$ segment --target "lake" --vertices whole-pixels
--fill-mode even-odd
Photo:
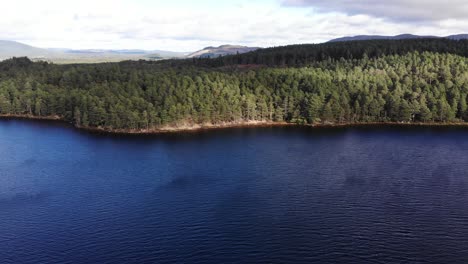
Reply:
[[[0,263],[352,263],[467,263],[468,256],[468,128],[381,127],[320,129],[299,127],[233,129],[149,136],[117,136],[93,134],[76,130],[63,124],[51,122],[0,120]]]

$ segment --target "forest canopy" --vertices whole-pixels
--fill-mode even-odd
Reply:
[[[468,40],[457,41],[442,39],[418,39],[414,40],[387,40],[359,41],[310,45],[297,45],[265,49],[243,54],[210,59],[169,60],[156,62],[142,61],[129,61],[117,63],[58,65],[42,62],[32,62],[27,58],[15,58],[0,62],[0,114],[4,116],[15,115],[46,117],[55,116],[81,127],[98,127],[110,130],[146,130],[181,124],[216,124],[230,122],[263,121],[298,123],[302,124],[374,122],[468,122]]]

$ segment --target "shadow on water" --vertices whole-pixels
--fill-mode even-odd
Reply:
[[[36,162],[37,164],[37,159],[33,158],[28,158],[27,160],[26,158],[22,164],[22,166],[31,166],[35,164]]]
[[[418,125],[414,126],[390,124],[374,125],[354,125],[339,127],[311,127],[307,126],[263,127],[244,127],[203,129],[195,131],[187,131],[153,134],[115,134],[97,131],[84,130],[75,128],[72,124],[63,121],[47,120],[37,120],[10,118],[2,118],[0,121],[4,126],[15,125],[23,123],[33,127],[49,131],[57,129],[62,130],[73,130],[77,133],[84,136],[95,138],[115,139],[121,141],[132,141],[136,142],[141,141],[145,142],[161,140],[168,141],[184,141],[210,139],[214,137],[237,136],[254,136],[259,133],[263,133],[268,132],[272,134],[292,133],[298,135],[308,135],[317,137],[324,136],[334,136],[353,131],[376,133],[382,132],[389,133],[411,133],[432,132],[442,133],[453,132],[468,131],[468,126],[444,126]]]
[[[40,203],[49,198],[51,194],[48,192],[23,192],[15,193],[9,192],[11,193],[0,193],[0,208],[4,206],[19,206],[27,204],[36,203]]]
[[[165,183],[157,187],[156,190],[180,190],[187,189],[199,186],[205,186],[214,183],[218,179],[202,174],[188,174],[184,175],[173,176]]]

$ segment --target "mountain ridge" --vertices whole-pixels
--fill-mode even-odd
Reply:
[[[226,44],[218,47],[214,47],[210,46],[198,51],[192,53],[187,56],[187,58],[213,58],[221,56],[230,55],[232,55],[238,53],[240,54],[249,52],[254,51],[260,49],[259,47],[251,47],[239,45],[234,45]]]
[[[201,57],[206,58],[211,57],[211,58],[239,53],[240,54],[261,49],[258,47],[251,47],[239,45],[235,45],[227,44],[216,47],[211,46],[191,53],[160,50],[126,49],[80,49],[58,48],[40,48],[25,44],[20,42],[8,40],[0,40],[0,60],[8,59],[14,57],[28,57],[33,60],[47,60],[60,63],[81,62],[109,62],[127,60],[137,60],[141,59],[148,60],[155,60],[177,58],[192,58]]]
[[[442,37],[438,36],[426,35],[403,34],[402,34],[393,36],[377,35],[362,35],[350,36],[342,37],[331,40],[327,42],[343,42],[350,41],[373,40],[400,40],[408,39],[431,38],[445,38],[455,40],[468,39],[468,34],[459,34],[446,36]]]
[[[7,40],[0,40],[0,58],[7,58],[15,56],[19,57],[21,56],[32,57],[32,58],[49,56],[55,53],[55,51],[39,48],[19,42]]]
[[[68,63],[83,62],[87,63],[98,62],[113,62],[127,60],[140,60],[138,59],[154,60],[176,58],[184,58],[188,53],[159,50],[124,49],[84,49],[52,48],[40,48],[25,44],[20,42],[8,40],[0,40],[0,61],[14,57],[27,57],[33,60],[43,60],[61,63]]]
[[[125,49],[81,49],[53,48],[40,48],[25,44],[20,42],[8,40],[0,40],[0,61],[14,57],[27,57],[34,61],[42,60],[57,63],[88,63],[115,62],[129,60],[156,60],[180,58],[180,59],[189,58],[216,58],[229,55],[242,54],[260,50],[265,50],[264,48],[225,44],[217,47],[210,46],[200,50],[190,53],[178,52],[159,50]],[[440,39],[461,40],[468,39],[468,34],[460,34],[443,37],[435,36],[424,36],[408,34],[402,34],[394,36],[368,35],[362,35],[333,39],[324,43],[331,43],[352,41],[375,40],[399,40],[429,38],[432,39]]]

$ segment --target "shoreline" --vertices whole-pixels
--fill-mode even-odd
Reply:
[[[165,126],[160,128],[148,129],[112,129],[100,127],[91,127],[77,126],[64,120],[59,116],[45,116],[23,115],[10,115],[0,114],[0,120],[33,120],[54,121],[69,125],[76,129],[84,131],[109,134],[124,135],[150,135],[165,134],[185,132],[195,132],[213,130],[235,128],[248,128],[271,127],[299,127],[322,128],[335,128],[358,127],[372,126],[417,127],[468,127],[468,122],[355,122],[333,123],[307,124],[301,124],[284,122],[264,121],[245,121],[229,122],[217,124],[213,124],[209,123],[205,124],[196,124],[173,126]]]

